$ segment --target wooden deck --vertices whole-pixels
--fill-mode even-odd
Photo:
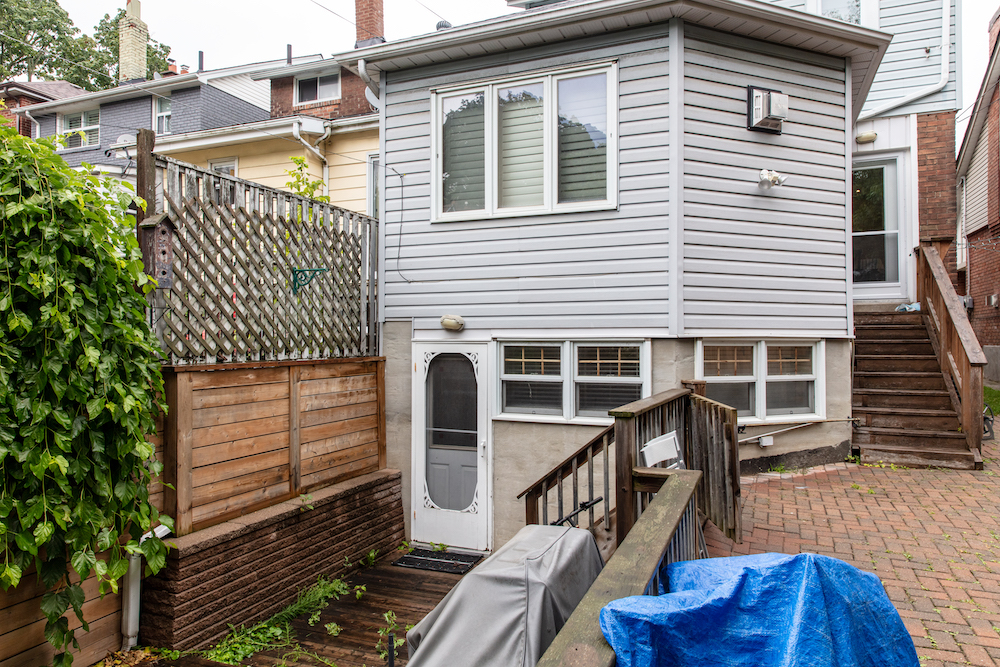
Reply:
[[[458,582],[461,576],[393,566],[394,558],[380,562],[375,568],[353,572],[346,580],[351,586],[364,585],[367,590],[360,601],[352,595],[330,603],[314,626],[310,626],[305,616],[294,619],[293,625],[297,640],[302,647],[334,663],[339,667],[372,667],[385,664],[374,647],[379,640],[378,629],[385,627],[383,613],[390,610],[395,612],[399,629],[397,636],[405,638],[406,624],[417,624]],[[285,650],[257,654],[244,663],[255,667],[298,666],[315,667],[317,663],[305,656],[298,661],[287,659]],[[324,626],[332,621],[343,628],[338,637],[330,637]],[[400,647],[396,665],[406,665],[406,645]]]

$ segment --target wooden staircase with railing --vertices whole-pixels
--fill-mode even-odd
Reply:
[[[981,470],[982,404],[982,368],[985,357],[971,328],[962,303],[952,287],[937,247],[928,244],[917,248],[921,313],[878,312],[855,313],[855,350],[853,404],[855,423],[853,443],[863,463]]]

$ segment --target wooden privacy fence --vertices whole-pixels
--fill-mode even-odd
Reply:
[[[160,156],[155,157],[155,189],[156,215],[147,214],[141,225],[140,239],[148,273],[158,281],[151,309],[151,321],[171,364],[236,362],[359,357],[376,354],[376,282],[377,221],[370,217]],[[150,180],[147,167],[140,163],[140,181]]]
[[[165,370],[168,411],[164,444],[164,511],[174,517],[178,536],[297,497],[310,491],[385,467],[384,358],[311,362],[275,362],[266,365],[180,366]]]
[[[946,381],[970,451],[980,452],[983,433],[983,368],[987,360],[969,321],[965,308],[953,287],[941,257],[941,249],[927,243],[916,248],[918,259],[918,299],[927,318],[932,346]],[[950,239],[939,246],[946,249]]]

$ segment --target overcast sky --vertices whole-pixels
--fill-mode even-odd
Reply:
[[[148,24],[152,38],[170,45],[176,62],[196,68],[199,49],[204,52],[207,69],[285,58],[286,44],[292,43],[294,55],[322,53],[325,57],[353,48],[356,33],[353,25],[323,8],[328,8],[353,22],[354,0],[143,0],[141,17]],[[386,37],[390,40],[432,32],[441,16],[456,26],[512,12],[505,0],[384,0]],[[961,0],[962,27],[961,33],[963,96],[959,135],[982,80],[988,58],[987,29],[989,20],[1000,5],[1000,0]],[[77,26],[89,34],[104,14],[114,14],[126,0],[59,0]]]

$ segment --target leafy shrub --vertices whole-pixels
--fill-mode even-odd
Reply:
[[[155,431],[154,415],[166,407],[160,402],[163,386],[158,359],[158,344],[146,321],[144,292],[151,288],[127,211],[133,200],[133,192],[110,180],[101,180],[70,168],[55,152],[55,142],[21,137],[8,124],[0,123],[0,322],[0,580],[2,589],[16,587],[32,566],[46,589],[40,604],[46,619],[45,638],[59,650],[54,664],[69,665],[73,660],[67,649],[77,644],[66,613],[70,608],[88,629],[82,614],[84,595],[80,582],[96,572],[102,593],[118,590],[117,582],[128,570],[128,554],[142,552],[154,573],[164,565],[166,548],[160,539],[138,540],[158,522],[172,526],[149,502],[148,483],[161,469],[145,436]]]

